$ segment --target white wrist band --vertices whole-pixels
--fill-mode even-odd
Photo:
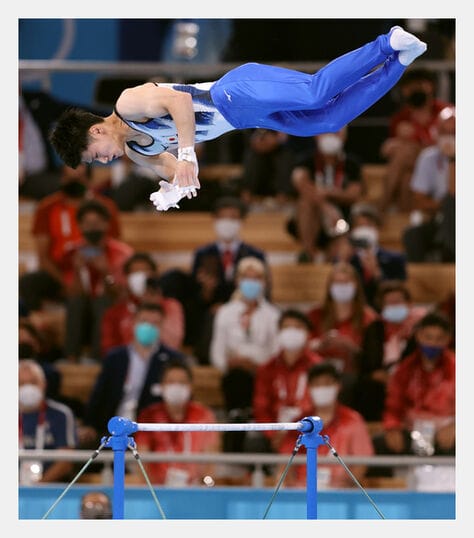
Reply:
[[[188,147],[178,148],[178,160],[181,161],[189,161],[195,163],[196,163],[197,160],[194,148],[191,146]]]

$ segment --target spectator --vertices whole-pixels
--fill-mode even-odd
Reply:
[[[47,382],[43,369],[36,361],[29,359],[21,359],[18,366],[19,430],[19,446],[23,449],[52,450],[56,449],[67,450],[76,448],[76,427],[74,414],[68,406],[46,397],[46,390]],[[73,468],[73,463],[66,461],[56,461],[52,453],[52,460],[44,461],[36,461],[24,459],[20,462],[20,485],[30,485],[36,483],[47,483],[69,481]]]
[[[451,336],[451,328],[446,317],[438,312],[433,311],[426,314],[417,324],[415,330],[416,349],[397,365],[387,384],[387,393],[383,413],[383,434],[374,437],[374,444],[377,454],[455,455],[455,353],[448,348]]]
[[[417,159],[414,172],[411,178],[410,185],[413,201],[412,225],[406,229],[403,235],[403,242],[407,255],[408,261],[416,263],[434,261],[451,263],[455,261],[455,111],[453,107],[447,107],[442,110],[437,118],[437,129],[436,142],[422,151]]]
[[[63,273],[58,265],[69,246],[81,238],[81,232],[76,217],[77,211],[82,202],[92,199],[99,201],[107,207],[110,215],[108,234],[119,240],[121,231],[118,209],[110,199],[97,193],[91,189],[90,182],[91,169],[84,164],[80,164],[75,170],[65,165],[61,169],[59,189],[39,201],[34,212],[31,233],[35,240],[36,252],[40,269],[48,271],[53,277],[62,282]]]
[[[62,271],[64,283],[66,287],[66,320],[65,353],[68,360],[78,361],[84,352],[88,351],[92,359],[97,361],[101,358],[100,343],[101,320],[105,310],[117,299],[125,284],[125,278],[123,274],[123,264],[134,252],[131,246],[124,242],[113,238],[107,235],[110,219],[110,214],[105,206],[97,200],[87,200],[78,208],[76,217],[82,237],[71,244],[62,257],[59,265]]]
[[[19,296],[24,318],[33,325],[42,335],[44,339],[43,346],[47,350],[48,360],[53,361],[64,357],[64,337],[66,312],[62,283],[45,270],[38,269],[22,273],[19,279]]]
[[[58,400],[59,396],[61,381],[61,375],[59,371],[49,360],[48,351],[45,339],[42,333],[30,322],[27,319],[19,320],[18,336],[19,352],[19,359],[29,359],[37,361],[43,370],[47,381],[46,390],[46,397]]]
[[[181,303],[173,298],[164,297],[160,285],[157,265],[152,256],[145,252],[136,252],[125,261],[123,271],[127,281],[126,288],[123,296],[105,310],[101,324],[101,344],[102,356],[108,353],[113,347],[125,344],[131,340],[133,329],[133,320],[138,302],[156,302],[162,306],[164,313],[161,338],[163,344],[172,348],[181,349],[183,342],[185,329],[184,324],[184,312]]]
[[[148,405],[140,411],[137,419],[139,423],[191,424],[198,423],[216,423],[217,419],[213,410],[207,406],[193,399],[192,394],[192,373],[191,368],[180,361],[170,361],[164,367],[161,378],[162,401]],[[138,431],[135,437],[138,449],[141,453],[148,452],[193,454],[197,453],[216,452],[220,451],[220,437],[218,431],[176,431],[142,432]],[[145,469],[152,483],[178,487],[187,486],[210,485],[214,483],[215,468],[212,463],[207,464],[172,462],[158,462],[154,463],[145,463]]]
[[[251,417],[253,399],[254,379],[256,368],[277,352],[277,341],[279,309],[265,298],[266,267],[260,259],[253,257],[242,258],[237,267],[236,283],[238,288],[229,301],[220,306],[215,315],[210,350],[210,363],[222,372],[222,388],[227,412],[229,420],[246,421]],[[240,451],[243,447],[237,446],[231,450],[226,441],[239,436],[224,436],[224,451]],[[239,438],[243,443],[243,438]]]
[[[400,281],[386,281],[381,284],[377,299],[377,305],[381,315],[369,324],[365,330],[360,352],[357,361],[357,380],[355,388],[354,405],[367,421],[381,421],[386,392],[386,386],[389,378],[395,367],[402,359],[413,351],[416,345],[414,339],[414,326],[427,312],[427,308],[412,304],[411,296],[406,284]]]
[[[299,240],[302,250],[298,258],[298,262],[312,262],[319,259],[317,255],[321,256],[324,251],[328,238],[339,220],[343,219],[348,220],[350,206],[360,199],[363,189],[360,163],[356,156],[344,152],[344,145],[347,139],[347,126],[336,133],[329,133],[314,136],[315,148],[314,152],[309,158],[295,166],[292,172],[292,182],[297,194],[296,216],[288,221],[288,231]]]
[[[109,496],[104,491],[90,491],[83,494],[81,498],[80,513],[80,519],[112,519],[112,504]]]
[[[311,346],[319,354],[334,364],[342,375],[343,389],[341,396],[342,401],[348,405],[352,405],[352,391],[356,369],[355,359],[360,350],[365,329],[377,316],[377,312],[366,302],[361,281],[354,267],[346,262],[339,262],[334,264],[328,277],[324,302],[320,305],[316,305],[308,311],[308,315],[313,327],[311,335]]]
[[[192,257],[190,274],[174,269],[163,274],[161,280],[165,295],[175,298],[181,302],[185,311],[185,325],[186,329],[185,344],[193,349],[193,353],[201,364],[208,364],[213,322],[216,309],[222,304],[228,301],[235,290],[235,274],[237,265],[242,258],[249,256],[256,257],[267,265],[266,255],[262,250],[243,241],[240,236],[242,224],[246,214],[246,206],[236,197],[223,197],[218,199],[213,210],[214,226],[216,236],[215,241],[205,244],[195,250]],[[270,283],[267,282],[266,293],[270,295]]]
[[[382,213],[393,207],[396,211],[411,211],[411,203],[410,181],[416,160],[421,150],[436,143],[433,132],[439,112],[450,104],[436,97],[436,74],[426,69],[408,69],[399,82],[401,101],[399,109],[391,117],[388,137],[382,144],[380,150],[381,156],[387,161],[387,172],[384,181],[384,194],[380,202]]]
[[[329,442],[341,457],[348,456],[374,456],[374,447],[365,420],[357,411],[341,403],[338,399],[342,386],[340,373],[332,364],[325,362],[311,366],[307,374],[308,380],[308,388],[311,399],[311,405],[299,418],[307,416],[317,416],[322,420],[323,426],[320,434],[328,436]],[[318,488],[348,488],[356,486],[342,465],[318,465]],[[304,487],[306,483],[306,467],[301,465],[293,466],[286,478],[287,486]],[[280,448],[280,453],[290,453],[294,448],[296,440],[294,432],[287,432],[284,440]],[[348,466],[358,481],[362,480],[366,474],[368,468],[363,465]],[[330,456],[329,448],[325,443],[318,447],[318,456]],[[299,450],[305,452],[303,445]]]
[[[359,274],[362,282],[366,299],[369,305],[375,307],[375,299],[380,283],[389,280],[397,280],[406,281],[407,277],[406,257],[404,253],[385,248],[379,244],[379,236],[381,225],[381,219],[376,207],[370,204],[360,203],[351,207],[350,220],[351,225],[350,238],[354,248],[350,261]]]
[[[293,193],[291,182],[291,171],[294,164],[295,152],[290,142],[290,136],[282,132],[258,128],[251,131],[243,157],[243,172],[241,180],[242,184],[241,197],[246,204],[251,205],[258,197],[271,197],[281,204],[285,203]]]
[[[156,303],[140,303],[134,315],[134,326],[133,339],[127,344],[112,349],[103,359],[102,366],[85,409],[84,423],[80,431],[82,444],[88,445],[107,433],[107,422],[114,416],[121,416],[135,420],[137,415],[144,407],[161,399],[161,393],[159,384],[164,367],[168,361],[175,358],[185,361],[185,356],[179,352],[165,346],[160,340],[160,332],[163,320],[163,308]]]
[[[309,397],[306,384],[307,380],[307,372],[312,365],[323,361],[322,357],[310,350],[308,345],[311,328],[311,324],[307,316],[301,310],[287,309],[281,313],[278,326],[279,330],[277,338],[279,346],[277,354],[270,357],[266,362],[259,366],[256,372],[253,400],[253,417],[256,422],[292,422],[300,418],[303,409],[307,408],[309,401]],[[256,432],[248,432],[247,441],[256,438],[260,441],[267,440],[260,448],[252,443],[247,443],[249,451],[272,451],[278,453],[281,442],[285,432],[279,431],[265,431],[263,436],[249,435]]]

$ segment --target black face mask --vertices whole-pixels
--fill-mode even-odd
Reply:
[[[36,354],[32,345],[28,343],[19,343],[19,359],[29,359],[34,358]]]
[[[104,237],[105,233],[104,231],[99,229],[95,229],[95,230],[84,231],[82,234],[87,241],[91,244],[94,245],[98,245]]]
[[[82,182],[78,181],[69,181],[61,186],[61,191],[66,195],[72,198],[82,198],[85,193],[87,188]]]
[[[428,99],[428,95],[426,92],[417,90],[411,93],[407,98],[407,103],[415,108],[419,108],[423,107],[426,103]]]

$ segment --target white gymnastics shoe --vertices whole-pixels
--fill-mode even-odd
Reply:
[[[410,64],[419,56],[427,50],[427,45],[415,36],[407,32],[399,26],[393,26],[390,31],[390,40],[389,38],[390,45],[395,51],[399,51],[398,59],[401,64],[406,66]]]

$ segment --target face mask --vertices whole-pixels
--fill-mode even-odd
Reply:
[[[413,106],[415,108],[419,108],[423,107],[426,103],[428,99],[428,95],[426,92],[418,90],[413,92],[407,97],[407,101],[409,105]]]
[[[32,345],[28,343],[19,343],[19,359],[27,359],[35,357],[36,354]]]
[[[407,306],[403,304],[397,305],[388,305],[384,307],[381,314],[383,318],[387,321],[394,323],[399,323],[405,320],[409,314],[409,310]]]
[[[72,198],[82,198],[85,193],[87,188],[82,182],[78,181],[69,181],[61,186],[61,191],[68,196]]]
[[[442,346],[431,346],[419,345],[420,349],[423,355],[428,358],[428,359],[433,360],[440,356],[444,349],[444,347]]]
[[[91,230],[83,232],[82,233],[82,234],[87,241],[88,242],[94,245],[96,245],[100,243],[103,238],[105,234],[104,230],[96,229],[95,230]]]
[[[216,220],[214,225],[216,234],[218,237],[220,239],[228,241],[232,240],[238,237],[241,227],[241,223],[238,219],[222,218]]]
[[[438,137],[437,144],[440,151],[445,155],[449,157],[455,155],[455,135],[441,135]]]
[[[330,288],[330,294],[332,298],[335,302],[344,303],[350,302],[354,297],[356,288],[355,283],[349,282],[347,283],[333,283]]]
[[[343,147],[343,143],[341,138],[335,134],[329,133],[318,137],[317,142],[318,148],[320,152],[329,155],[335,155],[339,153]]]
[[[314,387],[310,389],[310,395],[314,405],[319,406],[327,406],[332,404],[336,401],[338,390],[337,385],[332,385],[330,386]]]
[[[27,409],[31,409],[38,408],[43,399],[43,392],[37,385],[31,384],[24,384],[19,387],[18,395],[19,397],[19,403],[20,407]]]
[[[144,294],[146,286],[147,274],[145,271],[137,271],[130,273],[127,277],[127,283],[131,293],[137,297],[141,297]]]
[[[303,348],[306,342],[307,338],[307,334],[305,330],[297,328],[291,327],[281,329],[278,335],[278,341],[281,347],[282,348],[289,351],[294,351],[299,350]]]
[[[147,347],[154,345],[158,341],[160,334],[159,328],[150,323],[146,322],[139,322],[134,327],[134,335],[136,340],[142,345]]]
[[[162,389],[162,396],[165,402],[171,405],[182,405],[186,403],[190,398],[191,390],[190,386],[180,383],[171,383],[167,384],[163,384]]]
[[[351,231],[351,237],[354,243],[360,242],[360,243],[373,248],[377,246],[378,242],[378,231],[376,228],[369,226],[358,226]]]
[[[253,300],[258,298],[262,293],[263,289],[263,285],[261,281],[254,279],[246,278],[239,282],[239,289],[242,294],[246,299]]]

